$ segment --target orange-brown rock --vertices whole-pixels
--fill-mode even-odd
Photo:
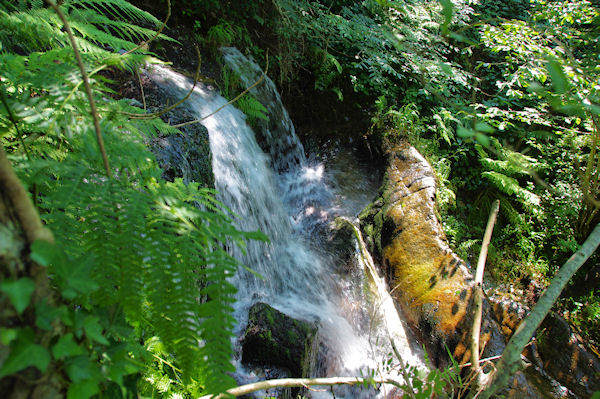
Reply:
[[[554,313],[549,313],[536,333],[536,337],[529,346],[525,349],[524,354],[536,367],[542,370],[579,397],[585,398],[589,397],[596,391],[600,391],[600,358],[587,349],[582,340],[562,317]],[[519,303],[504,295],[498,293],[490,298],[494,316],[501,325],[503,333],[510,339],[520,322],[530,311],[528,307]]]
[[[436,184],[434,171],[421,154],[404,142],[389,152],[388,166],[379,197],[360,214],[361,228],[372,253],[378,261],[394,297],[412,328],[425,344],[430,358],[436,366],[444,365],[447,360],[447,347],[460,363],[470,361],[470,340],[472,320],[471,301],[473,278],[465,264],[449,247],[436,214],[435,202]],[[599,363],[573,341],[573,334],[567,334],[563,323],[554,322],[549,325],[548,318],[542,327],[546,332],[538,332],[538,346],[530,345],[524,353],[533,364],[524,372],[517,373],[504,395],[510,398],[532,397],[537,398],[589,397],[591,391],[597,389]],[[507,341],[529,310],[513,301],[501,302],[484,300],[481,340],[484,349],[483,358],[501,354]]]
[[[473,278],[463,261],[450,249],[436,214],[435,202],[436,184],[434,171],[422,155],[410,145],[402,144],[390,152],[387,171],[380,198],[361,214],[361,227],[370,240],[370,244],[379,258],[394,296],[411,325],[416,328],[427,346],[433,361],[442,363],[446,355],[446,347],[453,351],[456,358],[466,361],[469,355],[469,336],[470,326],[468,310],[470,303]],[[488,328],[484,326],[482,340],[485,341],[494,335],[496,346],[504,346],[498,328]]]

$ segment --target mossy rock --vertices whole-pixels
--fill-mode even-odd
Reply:
[[[258,364],[268,366],[276,366],[289,369],[292,377],[308,377],[315,364],[317,343],[317,326],[311,323],[292,318],[264,303],[257,303],[250,308],[248,323],[243,339],[242,348],[242,363]]]
[[[468,310],[471,300],[472,277],[463,262],[451,251],[435,212],[435,198],[436,184],[434,171],[424,158],[407,143],[402,143],[389,152],[388,165],[379,197],[359,215],[362,230],[367,236],[367,243],[378,261],[390,287],[394,287],[394,297],[409,323],[426,344],[431,360],[438,366],[447,362],[447,347],[461,361],[468,360],[468,346],[465,339],[468,328]]]
[[[212,156],[210,150],[208,130],[202,125],[197,123],[180,128],[182,135],[174,134],[158,137],[151,142],[151,148],[163,172],[163,178],[171,182],[176,178],[183,178],[184,182],[194,181],[206,187],[214,188],[214,177],[212,169]],[[184,108],[178,108],[166,114],[166,118],[173,124],[192,120],[196,117]]]

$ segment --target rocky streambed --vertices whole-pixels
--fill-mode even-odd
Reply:
[[[436,214],[436,183],[434,171],[422,155],[405,141],[389,151],[386,173],[379,195],[360,215],[361,227],[367,238],[368,244],[386,278],[399,309],[405,316],[414,332],[425,344],[430,357],[436,366],[444,367],[448,362],[450,354],[462,364],[470,360],[469,342],[472,325],[472,302],[473,276],[465,263],[450,249]],[[555,314],[550,314],[524,353],[527,364],[526,371],[515,376],[510,388],[505,394],[510,397],[591,397],[594,391],[600,390],[600,362],[596,355],[589,351],[564,320]],[[530,309],[500,295],[494,295],[489,299],[484,299],[484,313],[480,345],[485,348],[481,358],[501,355],[506,342]]]

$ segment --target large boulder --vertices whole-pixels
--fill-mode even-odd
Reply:
[[[447,360],[447,349],[462,364],[470,360],[469,343],[472,325],[472,302],[473,277],[464,262],[450,249],[436,214],[435,196],[436,182],[434,171],[421,154],[407,143],[402,143],[389,152],[388,166],[379,197],[359,215],[361,226],[371,251],[380,264],[395,299],[410,325],[425,344],[430,357],[436,366],[444,366]],[[551,315],[546,319],[537,335],[536,343],[528,346],[524,353],[529,358],[531,366],[523,373],[518,373],[503,395],[510,398],[531,397],[549,398],[568,397],[588,397],[598,386],[600,362],[578,342],[566,322]],[[484,298],[481,344],[484,349],[483,358],[501,354],[507,341],[530,310],[513,300],[497,300],[494,296],[491,302]]]
[[[409,322],[426,343],[431,357],[436,364],[442,365],[447,358],[448,347],[457,359],[466,361],[470,355],[468,348],[470,328],[470,312],[473,278],[465,264],[450,248],[437,217],[435,204],[436,180],[434,171],[422,155],[413,147],[403,142],[389,153],[388,168],[379,197],[360,214],[361,227],[373,252],[378,258],[389,285],[393,289],[394,297]],[[504,344],[498,326],[491,326],[491,318],[484,318],[482,339],[486,345],[486,355],[496,355]],[[486,303],[484,311],[490,310]]]
[[[538,368],[542,370],[579,397],[585,398],[589,397],[596,391],[600,391],[600,359],[586,347],[583,341],[571,328],[565,319],[553,312],[545,318],[537,332],[535,338],[523,353]],[[490,298],[494,315],[501,325],[503,333],[509,338],[513,335],[521,320],[525,318],[530,310],[527,306],[513,300],[507,295],[497,291]]]
[[[250,307],[248,325],[245,331],[242,344],[242,363],[256,364],[270,366],[277,366],[282,368],[289,369],[292,377],[308,377],[315,366],[318,345],[317,326],[311,323],[292,318],[264,303],[258,303]]]

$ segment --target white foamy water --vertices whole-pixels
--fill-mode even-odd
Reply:
[[[235,332],[240,335],[247,322],[247,310],[256,302],[265,302],[292,317],[318,323],[323,352],[318,370],[319,376],[347,376],[360,375],[360,370],[377,369],[390,350],[385,320],[395,320],[390,327],[401,332],[393,334],[407,361],[419,362],[410,349],[403,325],[390,301],[382,301],[370,288],[363,271],[364,264],[357,247],[357,266],[347,274],[340,274],[336,258],[326,253],[321,232],[336,215],[353,217],[377,193],[376,181],[358,177],[363,171],[353,165],[351,156],[347,154],[337,167],[335,161],[329,165],[307,161],[302,147],[272,82],[267,78],[264,87],[256,91],[256,95],[271,113],[266,139],[273,150],[269,155],[262,151],[243,113],[230,105],[201,123],[208,129],[218,199],[237,214],[236,225],[239,230],[248,231],[260,230],[270,238],[270,243],[248,241],[245,251],[232,245],[231,250],[233,255],[263,278],[241,269],[232,280],[238,289],[235,316],[239,323]],[[223,97],[199,84],[185,105],[198,118],[208,115],[227,102]],[[153,67],[150,77],[163,88],[184,93],[192,85],[188,79],[163,67]],[[252,84],[261,69],[234,49],[225,49],[225,58],[234,70],[240,70]],[[377,396],[377,392],[351,388],[339,388],[339,394],[348,398],[371,398]],[[249,382],[255,377],[236,360],[239,369],[236,378],[242,382]],[[331,397],[328,392],[312,393],[311,397]]]

